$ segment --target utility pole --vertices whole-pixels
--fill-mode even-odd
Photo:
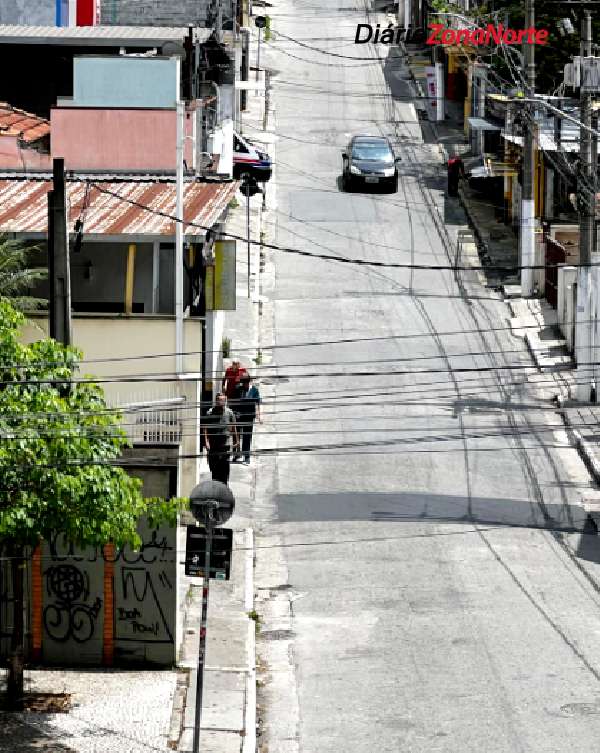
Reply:
[[[526,103],[524,112],[525,120],[523,143],[523,173],[521,199],[520,226],[520,248],[521,288],[522,296],[529,297],[534,294],[534,272],[532,268],[535,263],[535,206],[534,195],[535,149],[535,106]],[[535,45],[526,41],[523,45],[523,52],[525,67],[525,89],[527,98],[532,99],[535,95]],[[533,28],[535,24],[535,11],[534,6],[535,0],[526,0],[526,14],[524,28]]]
[[[215,527],[229,520],[235,509],[235,499],[233,494],[227,486],[217,481],[210,480],[200,484],[193,489],[190,496],[190,509],[197,521],[203,524],[205,535],[204,565],[202,569],[203,584],[202,593],[202,607],[198,649],[198,663],[196,681],[195,716],[193,735],[193,753],[199,753],[200,749],[202,703],[204,687],[204,671],[206,664],[206,644],[210,578],[211,572],[211,553],[213,537]],[[187,565],[189,554],[186,546],[186,575],[189,574]]]
[[[221,0],[217,0],[217,38],[220,44],[222,42],[223,20],[223,16],[222,9]]]
[[[596,159],[593,147],[594,143],[591,133],[580,127],[580,169],[578,187],[580,222],[579,260],[577,298],[576,344],[575,352],[577,362],[584,365],[577,367],[577,395],[580,400],[588,402],[591,396],[593,373],[592,358],[591,285],[592,277],[590,264],[595,250]],[[592,56],[592,20],[590,11],[585,9],[581,27],[581,61],[580,116],[581,122],[590,129],[592,124],[592,108],[593,94],[584,84],[584,58]]]
[[[64,162],[64,158],[54,158],[53,163],[53,188],[48,197],[48,260],[50,284],[50,302],[49,321],[50,337],[65,345],[70,345],[72,341],[70,269],[67,224],[66,193]]]
[[[241,76],[241,81],[249,81],[250,59],[250,37],[248,29],[241,29],[242,45]],[[245,112],[247,108],[247,90],[243,89],[240,92],[240,109]]]
[[[260,25],[258,28],[257,58],[255,80],[257,81],[259,80],[260,66],[260,54],[261,48],[262,28]]]
[[[177,220],[175,224],[175,262],[174,266],[175,282],[175,340],[176,362],[176,373],[181,374],[183,370],[183,262],[184,228],[183,224],[184,214],[184,129],[185,103],[178,99],[176,107],[176,135],[177,139],[176,148],[176,202],[175,213]]]

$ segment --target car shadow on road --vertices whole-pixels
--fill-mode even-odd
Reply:
[[[336,179],[336,185],[340,193],[345,193],[358,194],[367,196],[372,194],[375,195],[391,195],[392,193],[385,186],[379,185],[372,185],[367,190],[366,186],[344,188],[343,183],[343,176],[339,175]]]

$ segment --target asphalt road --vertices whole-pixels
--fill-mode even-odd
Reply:
[[[275,252],[274,335],[278,347],[265,374],[275,375],[275,401],[265,405],[265,421],[258,447],[279,450],[257,461],[265,492],[257,512],[259,565],[266,583],[265,562],[285,574],[293,600],[289,649],[290,674],[272,702],[298,709],[293,725],[279,723],[274,707],[265,709],[267,751],[415,753],[509,753],[597,749],[600,736],[600,549],[596,536],[582,533],[583,515],[578,503],[581,468],[549,403],[539,399],[534,371],[523,343],[508,332],[508,309],[497,293],[450,272],[371,268]],[[436,144],[423,144],[409,101],[389,98],[389,82],[398,94],[405,86],[396,66],[376,61],[388,48],[353,44],[355,24],[366,20],[362,0],[286,0],[270,10],[275,30],[328,52],[371,59],[352,61],[311,50],[280,37],[268,54],[277,118],[277,244],[321,253],[393,263],[446,264],[454,246],[459,210],[443,198],[444,177]],[[388,134],[403,158],[398,194],[340,192],[341,152],[352,133]],[[262,641],[263,658],[269,663],[269,647]]]

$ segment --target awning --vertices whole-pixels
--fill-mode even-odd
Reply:
[[[547,152],[560,151],[578,153],[580,148],[579,142],[572,139],[562,139],[560,145],[560,150],[554,138],[546,133],[538,133],[537,138],[537,144],[540,149]],[[503,139],[522,147],[523,143],[523,137],[519,136],[503,131],[502,134]]]
[[[496,160],[486,154],[464,160],[464,166],[465,172],[468,178],[499,178],[516,174],[516,170],[514,165]]]
[[[125,26],[104,25],[72,27],[14,25],[0,25],[0,44],[25,44],[79,46],[142,47],[140,48],[160,47],[166,42],[183,42],[189,34],[189,27]],[[194,39],[201,43],[206,42],[212,33],[212,29],[195,28],[193,31]]]
[[[481,118],[475,117],[468,117],[468,122],[469,126],[472,130],[487,131],[502,131],[501,127],[487,120]]]

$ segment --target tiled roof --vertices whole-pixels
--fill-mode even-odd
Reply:
[[[97,179],[87,183],[81,180],[67,181],[67,200],[69,208],[68,226],[71,231],[82,212],[86,189],[89,184],[88,204],[84,219],[83,235],[158,235],[173,236],[175,231],[175,221],[154,212],[174,216],[176,191],[174,181],[101,181]],[[53,185],[50,179],[0,179],[0,232],[31,233],[47,234],[47,194]],[[187,182],[184,187],[184,219],[201,227],[184,226],[184,233],[191,235],[203,235],[203,228],[211,227],[220,217],[240,186],[237,181],[225,182]]]
[[[13,135],[18,136],[25,142],[30,143],[38,140],[50,133],[50,122],[40,117],[17,108],[13,107],[7,103],[0,102],[0,135]]]

